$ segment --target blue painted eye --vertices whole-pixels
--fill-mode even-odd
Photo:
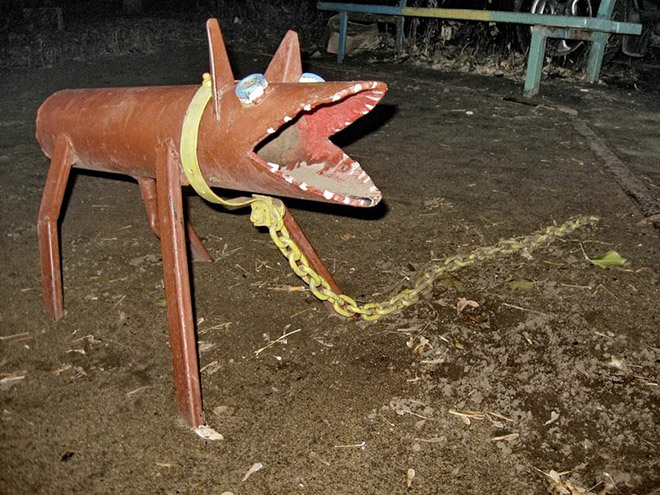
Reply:
[[[299,82],[304,83],[312,83],[325,82],[325,80],[320,76],[316,74],[312,73],[303,73],[299,81]]]
[[[268,86],[268,82],[263,74],[256,73],[245,77],[239,81],[235,89],[236,95],[242,103],[248,105],[257,103],[263,97],[265,90]]]

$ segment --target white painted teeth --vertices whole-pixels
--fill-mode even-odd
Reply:
[[[303,161],[282,165],[272,162],[265,163],[269,171],[301,191],[298,195],[304,197],[321,195],[323,200],[351,206],[367,207],[375,203],[380,197],[379,192],[371,179],[356,160],[345,153],[338,161],[328,165],[336,166],[339,175],[349,182],[352,189],[340,189],[341,192],[334,192],[323,187],[333,187],[331,181],[320,177],[318,186],[311,177],[315,172],[321,176],[326,165],[322,163],[307,163]],[[355,83],[330,96],[332,102],[340,102],[337,106],[343,108],[343,100],[347,100],[346,110],[327,114],[319,113],[318,119],[325,119],[328,126],[325,130],[330,135],[341,131],[352,124],[353,120],[372,111],[385,93],[379,83],[370,81]],[[318,117],[311,112],[316,109],[317,104],[327,104],[329,94],[322,101],[313,103],[299,103],[290,115],[281,116],[281,125],[296,121],[303,114],[310,120]],[[270,127],[266,130],[267,136],[278,133],[278,128]],[[347,120],[342,122],[335,120],[342,112]],[[307,178],[311,183],[301,182],[302,177]],[[304,170],[299,176],[294,169]],[[358,98],[351,97],[360,93]],[[328,132],[334,127],[334,131]]]

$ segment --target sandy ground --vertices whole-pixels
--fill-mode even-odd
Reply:
[[[147,224],[136,183],[119,177],[77,172],[69,193],[62,228],[66,317],[55,325],[42,311],[35,221],[48,164],[33,136],[36,109],[47,96],[60,88],[195,83],[208,67],[203,47],[150,56],[133,56],[2,74],[0,81],[0,379],[0,493],[76,493],[395,494],[506,494],[579,493],[660,494],[659,415],[660,239],[575,127],[581,122],[590,127],[646,186],[652,198],[660,197],[660,102],[652,71],[639,91],[615,77],[610,84],[590,86],[572,80],[542,81],[542,98],[521,104],[522,81],[438,72],[404,65],[352,62],[338,67],[329,56],[306,65],[329,79],[375,79],[387,81],[391,91],[374,112],[335,138],[370,174],[386,198],[379,207],[364,211],[299,202],[287,203],[346,293],[364,301],[378,300],[407,285],[430,262],[534,231],[577,215],[599,215],[599,224],[521,256],[500,256],[445,277],[418,304],[374,323],[354,323],[329,314],[301,285],[266,235],[252,227],[245,212],[226,213],[189,196],[189,214],[216,262],[194,264],[196,312],[206,419],[225,439],[205,442],[180,425],[176,419],[158,243]],[[267,56],[242,52],[229,41],[237,77],[266,68]],[[585,259],[614,249],[628,260],[624,267],[596,268]],[[257,356],[254,352],[285,333],[300,329]],[[472,302],[458,312],[458,301]],[[257,462],[264,467],[246,476]]]

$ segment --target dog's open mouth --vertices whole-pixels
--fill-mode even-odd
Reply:
[[[321,201],[340,203],[360,207],[375,206],[381,199],[381,193],[359,163],[351,158],[340,148],[331,142],[329,138],[372,110],[385,94],[387,87],[383,82],[368,81],[345,83],[321,83],[319,90],[311,93],[311,99],[304,102],[293,112],[282,116],[279,128],[269,127],[260,142],[255,148],[251,158],[272,173],[305,192],[317,195]]]

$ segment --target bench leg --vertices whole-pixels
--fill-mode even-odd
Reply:
[[[337,55],[337,59],[338,63],[342,63],[345,55],[346,43],[347,37],[348,19],[348,15],[346,11],[342,11],[340,14],[340,26],[338,48]]]
[[[602,33],[593,33],[591,47],[589,53],[586,78],[589,83],[595,83],[598,81],[602,65],[606,47],[609,36],[608,33]]]
[[[596,17],[600,19],[607,19],[611,21],[616,1],[617,0],[602,0],[600,4],[598,12]]]
[[[399,53],[402,51],[403,46],[405,37],[404,30],[405,20],[405,16],[399,16],[396,21],[396,43],[395,41],[396,52]],[[406,0],[399,0],[398,5],[400,8],[404,8],[406,5]]]
[[[532,26],[532,35],[529,50],[527,69],[524,90],[524,97],[531,97],[535,96],[539,93],[540,81],[542,74],[545,53],[546,43],[547,39],[543,30],[542,26]]]
[[[593,32],[591,39],[592,43],[590,48],[587,69],[587,82],[594,83],[598,82],[609,34],[602,32]],[[611,20],[616,0],[602,0],[597,14],[597,18]]]
[[[405,16],[399,16],[396,21],[396,35],[395,48],[397,53],[400,53],[402,51],[405,38],[404,31]]]

